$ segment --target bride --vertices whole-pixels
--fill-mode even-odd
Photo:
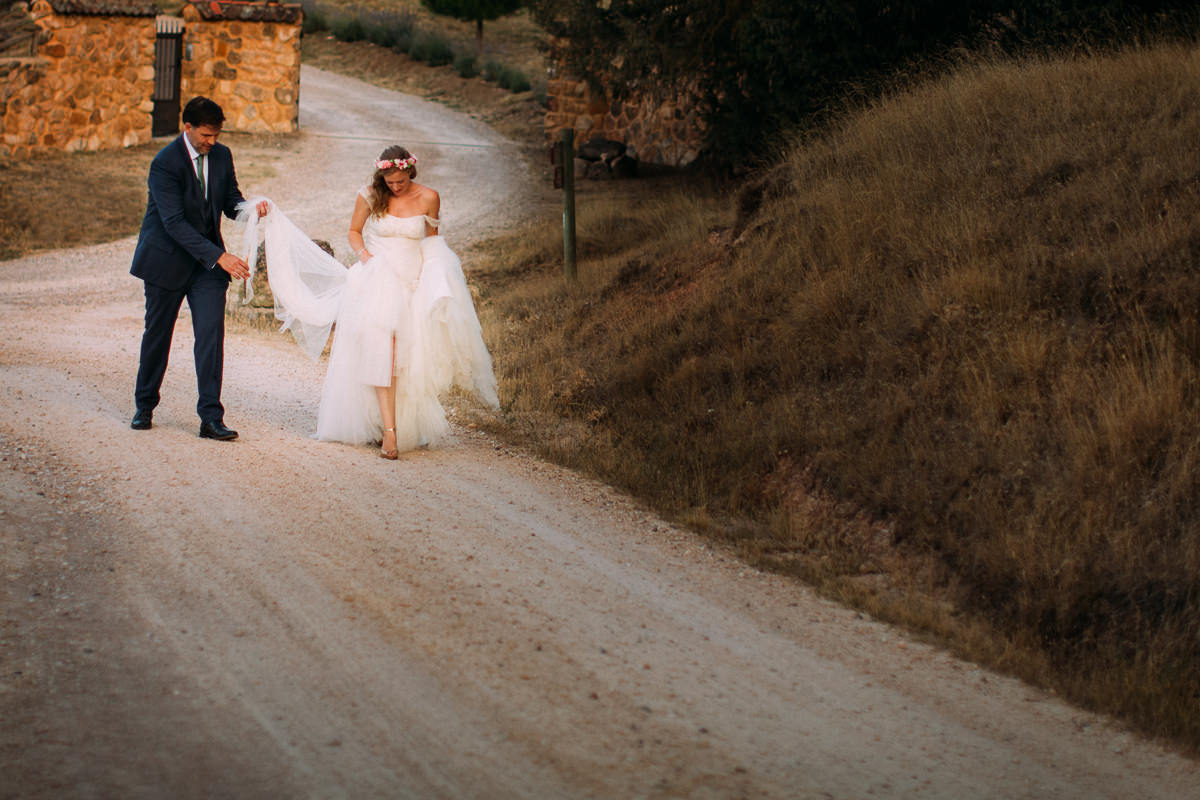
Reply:
[[[450,430],[439,396],[453,385],[472,392],[489,407],[499,408],[495,378],[460,262],[438,233],[440,197],[432,188],[416,183],[416,157],[403,147],[390,146],[377,158],[372,181],[357,194],[348,237],[360,260],[348,269],[323,251],[273,206],[261,221],[248,212],[239,218],[245,226],[242,244],[252,257],[262,230],[276,315],[311,357],[319,358],[335,322],[336,326],[318,416],[316,439],[357,444],[381,441],[381,457],[396,460],[400,451],[438,443]]]

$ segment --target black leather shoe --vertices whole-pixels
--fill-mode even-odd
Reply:
[[[140,409],[135,412],[129,427],[135,430],[148,430],[152,428],[152,410]]]
[[[236,431],[226,428],[222,421],[202,422],[199,432],[199,437],[213,439],[223,441],[229,441],[237,438],[238,434]]]

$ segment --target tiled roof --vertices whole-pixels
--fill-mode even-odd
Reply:
[[[239,20],[296,24],[301,21],[302,10],[300,5],[287,5],[275,2],[251,2],[247,0],[206,0],[202,2],[191,2],[192,6],[204,20]]]
[[[142,16],[154,16],[160,12],[151,0],[46,0],[55,13],[62,15]]]

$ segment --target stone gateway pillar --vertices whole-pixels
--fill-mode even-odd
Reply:
[[[186,4],[181,13],[186,25],[182,71],[182,93],[185,99],[197,95],[207,96],[221,105],[226,115],[225,129],[253,133],[291,133],[299,130],[299,93],[302,9],[299,5],[270,2],[246,2],[238,0],[210,0]]]

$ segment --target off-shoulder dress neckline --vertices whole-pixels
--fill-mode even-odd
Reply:
[[[389,212],[385,212],[386,216],[402,220],[409,219],[422,218],[432,226],[437,227],[440,225],[440,220],[423,214],[411,215],[396,215]]]

